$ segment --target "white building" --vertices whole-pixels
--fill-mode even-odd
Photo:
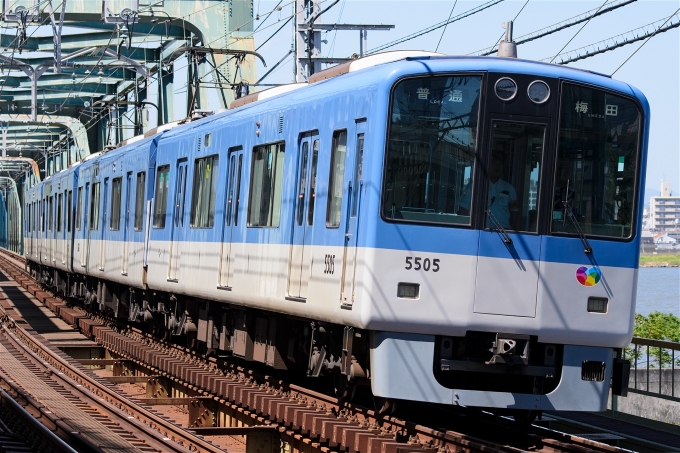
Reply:
[[[680,196],[673,196],[670,187],[670,182],[661,182],[661,195],[650,198],[650,229],[661,231],[680,227]]]

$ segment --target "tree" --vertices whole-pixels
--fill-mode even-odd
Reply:
[[[668,341],[673,342],[680,342],[680,318],[672,314],[655,311],[646,316],[636,313],[634,324],[634,336],[644,338]],[[653,347],[649,347],[649,362],[650,367],[663,366],[671,363],[672,356],[668,349]],[[641,346],[636,349],[631,347],[626,348],[626,356],[632,359],[646,359],[647,347]],[[679,354],[676,354],[676,364],[680,365],[680,359]]]

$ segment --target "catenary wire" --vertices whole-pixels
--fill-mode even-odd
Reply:
[[[678,10],[666,19],[666,21],[655,31],[625,60],[611,75],[612,76],[632,58],[650,39],[655,36],[672,17],[680,12],[680,7]],[[680,25],[679,22],[676,26]]]
[[[435,49],[435,52],[437,52],[442,40],[448,25],[448,21],[450,21],[452,15],[458,0],[455,0],[454,4],[450,12],[447,22],[442,31],[442,33]]]
[[[564,46],[557,53],[550,61],[551,64],[557,57],[576,37],[588,24],[595,16],[596,15],[593,15],[587,20]],[[605,0],[596,13],[598,12],[607,4],[609,0]]]

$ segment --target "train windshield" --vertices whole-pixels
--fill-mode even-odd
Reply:
[[[472,183],[474,172],[474,157],[476,148],[481,76],[429,77],[407,79],[397,84],[392,93],[391,112],[382,205],[384,218],[405,221],[470,225],[469,213],[460,209],[463,189]]]
[[[565,83],[562,92],[559,137],[555,184],[553,194],[552,232],[577,234],[578,225],[588,235],[621,238],[631,237],[634,214],[639,135],[641,117],[638,107],[631,100],[595,89]]]

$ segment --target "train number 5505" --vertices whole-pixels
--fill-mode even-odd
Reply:
[[[405,269],[410,270],[412,269],[417,271],[421,270],[427,271],[438,272],[440,268],[439,264],[440,260],[438,259],[433,259],[418,257],[405,257]]]

